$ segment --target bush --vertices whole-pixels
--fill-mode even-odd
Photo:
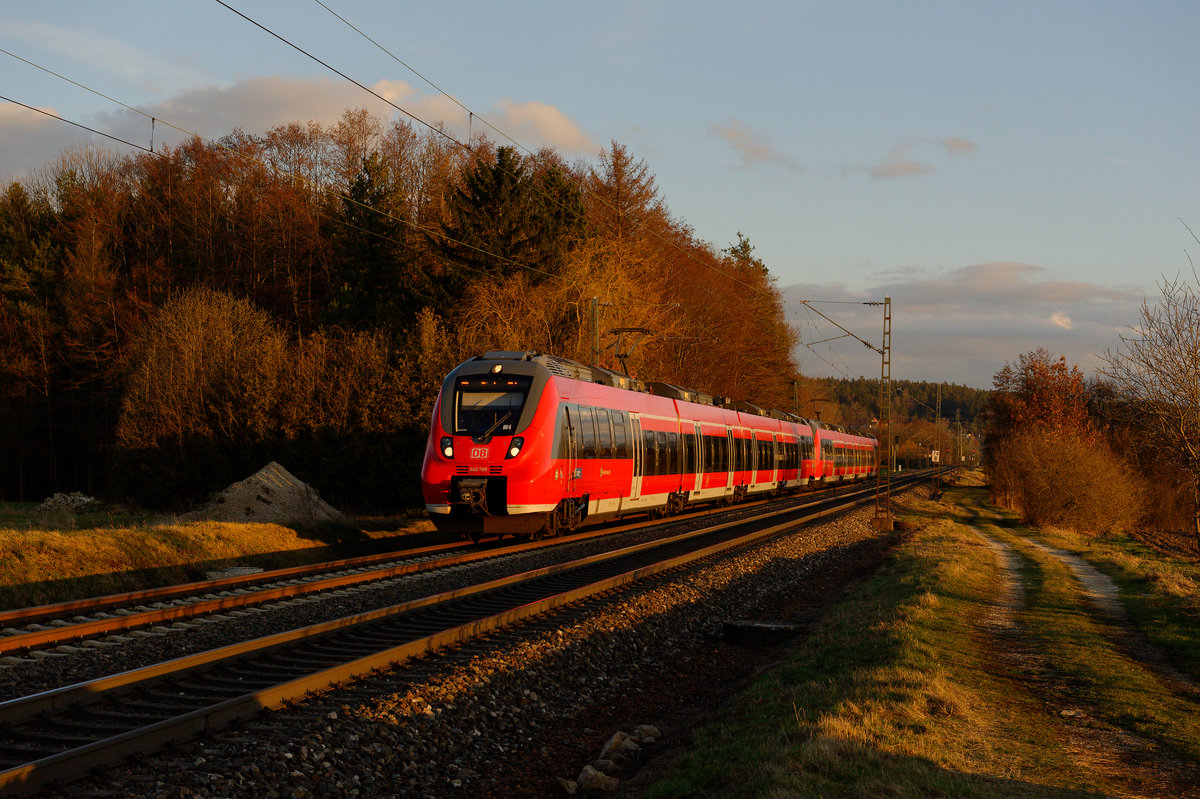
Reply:
[[[207,289],[195,289],[159,310],[147,325],[135,350],[112,460],[114,489],[121,495],[149,508],[183,510],[274,460],[319,491],[325,500],[345,511],[389,511],[420,506],[419,473],[430,411],[450,356],[446,332],[432,313],[422,313],[411,336],[394,346],[382,332],[320,331],[291,343],[268,315],[244,300]]]
[[[998,446],[989,464],[989,477],[993,501],[1021,514],[1027,524],[1040,527],[1057,526],[1085,534],[1124,532],[1133,528],[1142,516],[1144,487],[1135,469],[1122,461],[1106,443],[1092,440],[1082,432],[1067,430],[1049,431],[1036,429],[1012,436]]]

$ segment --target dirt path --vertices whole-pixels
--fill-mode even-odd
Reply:
[[[1014,683],[1016,689],[1060,723],[1062,747],[1085,770],[1100,774],[1123,796],[1133,799],[1144,797],[1200,797],[1200,784],[1196,767],[1163,750],[1159,744],[1099,718],[1078,691],[1055,671],[1047,657],[1021,629],[1016,616],[1026,600],[1020,573],[1023,557],[1009,545],[973,528],[996,554],[1004,584],[984,625],[1003,675]],[[1079,578],[1084,595],[1098,608],[1110,628],[1121,631],[1115,638],[1129,656],[1138,657],[1161,674],[1160,665],[1170,669],[1164,662],[1150,662],[1136,656],[1132,646],[1137,636],[1122,622],[1125,613],[1117,598],[1117,590],[1112,581],[1075,556],[1030,542],[1067,564]],[[1196,687],[1179,674],[1185,692]]]
[[[1048,546],[1026,538],[1027,543],[1065,563],[1072,571],[1081,585],[1082,594],[1108,619],[1108,633],[1129,657],[1140,661],[1155,672],[1174,691],[1188,696],[1195,701],[1200,701],[1200,684],[1172,667],[1164,655],[1136,630],[1127,624],[1125,610],[1119,599],[1119,593],[1115,583],[1083,559],[1071,553]]]

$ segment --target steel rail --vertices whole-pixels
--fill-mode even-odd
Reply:
[[[102,701],[137,684],[155,685],[167,679],[193,675],[220,662],[239,662],[292,644],[380,620],[398,618],[401,614],[548,578],[560,578],[573,572],[635,556],[646,557],[654,551],[723,532],[730,538],[661,559],[527,601],[519,598],[509,607],[385,649],[162,720],[0,772],[0,791],[17,795],[34,791],[51,781],[76,779],[98,765],[109,764],[135,753],[153,751],[167,743],[221,727],[266,708],[275,708],[340,683],[447,645],[459,642],[562,606],[736,548],[746,547],[810,521],[874,501],[872,488],[845,497],[823,500],[817,509],[784,508],[746,520],[730,521],[661,541],[648,542],[502,578],[386,608],[243,643],[0,704],[0,722],[9,727],[52,711]],[[732,528],[744,527],[786,516],[792,517],[745,534],[732,535]]]
[[[38,630],[0,634],[0,656],[168,623],[288,598],[293,598],[359,584],[448,567],[571,542],[577,542],[660,523],[659,519],[614,527],[606,527],[563,538],[481,549],[473,547],[459,555],[425,560],[413,560],[424,555],[464,548],[461,542],[437,545],[411,550],[385,553],[230,577],[28,608],[0,612],[0,623],[15,620],[30,623],[82,611],[100,612],[152,599],[191,597],[234,587],[238,588],[343,569],[363,567],[382,562],[404,560],[396,566],[311,580],[300,583],[248,591],[244,593],[53,626]],[[709,507],[671,517],[672,522],[720,512],[715,508]],[[753,508],[765,501],[740,504],[739,510]]]
[[[14,609],[0,610],[0,625],[16,623],[29,623],[61,618],[71,615],[131,606],[144,603],[198,595],[347,568],[353,568],[405,557],[414,557],[464,547],[462,541],[408,550],[399,550],[317,563],[170,585],[103,596],[64,601],[51,604]]]

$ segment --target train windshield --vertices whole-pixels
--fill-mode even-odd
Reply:
[[[532,377],[519,375],[487,375],[460,377],[457,381],[455,395],[455,434],[482,438],[494,435],[512,435],[518,422],[527,397]]]

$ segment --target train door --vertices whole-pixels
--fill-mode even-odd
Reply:
[[[642,428],[639,417],[631,412],[630,417],[631,439],[630,444],[633,460],[632,479],[630,493],[630,500],[640,499],[643,477],[643,466],[644,460]]]
[[[758,441],[758,436],[754,431],[750,431],[750,463],[746,464],[746,469],[750,474],[748,478],[751,486],[758,486],[758,469],[762,468],[758,460],[760,454],[761,445]]]
[[[693,445],[692,449],[693,455],[691,466],[692,474],[689,480],[690,488],[698,491],[703,488],[704,459],[703,444],[703,440],[700,426],[697,424],[693,424]]]
[[[778,483],[783,479],[783,475],[781,459],[781,451],[782,443],[778,434],[772,434],[772,461],[773,475],[772,482]]]
[[[727,449],[725,463],[727,479],[726,484],[726,489],[731,489],[734,481],[734,459],[733,455],[734,449],[733,431],[727,427]]]
[[[578,434],[577,415],[570,405],[565,405],[564,410],[564,451],[563,456],[565,469],[564,482],[564,496],[574,496],[576,488],[576,482],[580,474],[580,466],[578,460]]]

